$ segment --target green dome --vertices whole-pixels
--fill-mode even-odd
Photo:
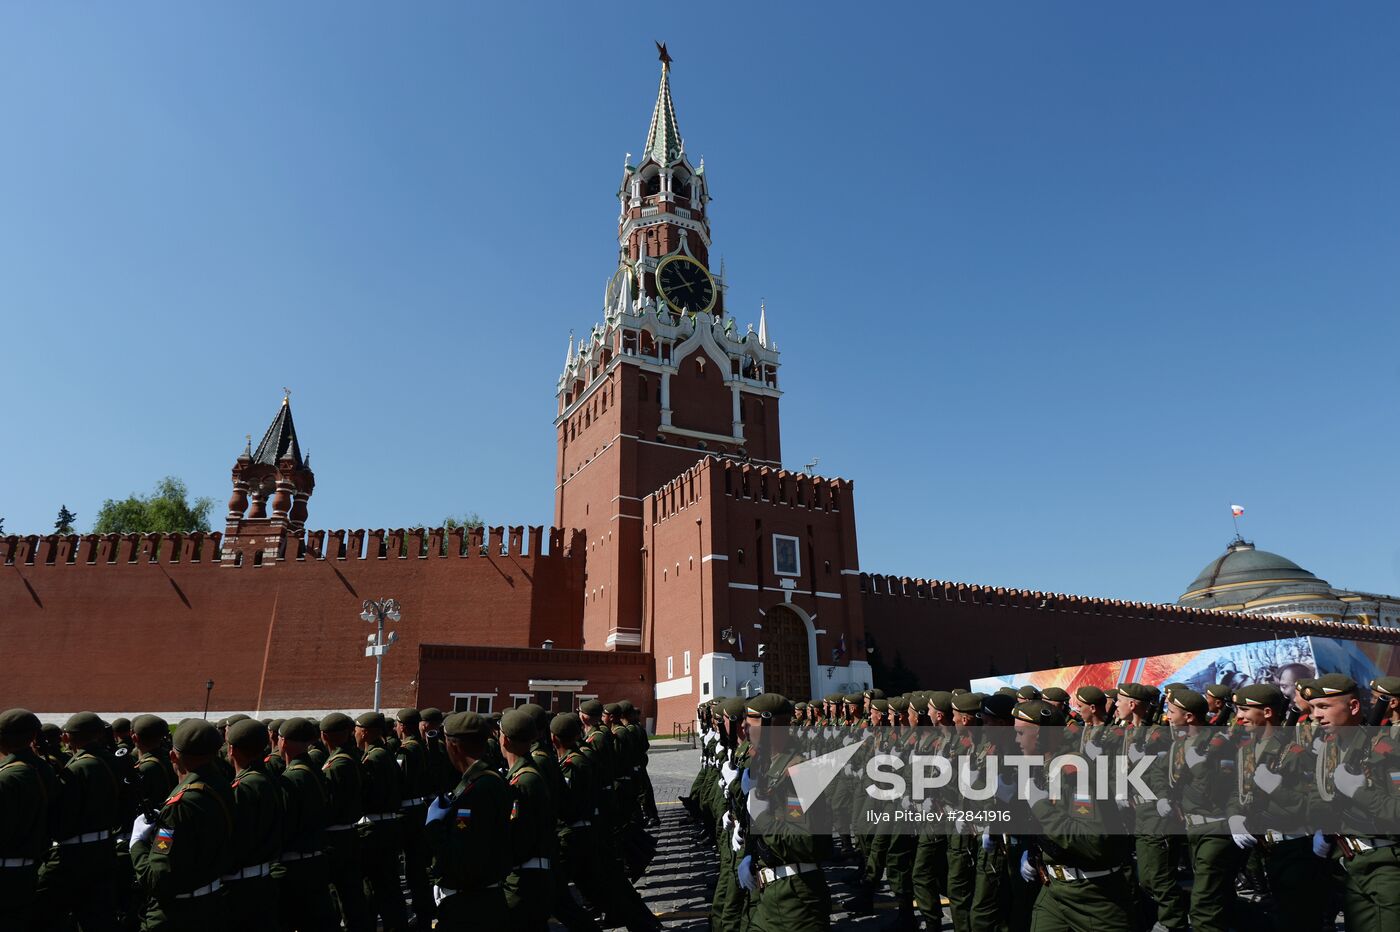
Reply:
[[[1205,567],[1177,603],[1202,609],[1241,605],[1263,598],[1272,598],[1293,595],[1330,595],[1330,584],[1285,557],[1255,548],[1253,543],[1237,538],[1228,545],[1226,552]]]

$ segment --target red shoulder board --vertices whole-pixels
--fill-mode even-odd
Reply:
[[[1381,754],[1389,754],[1394,750],[1394,746],[1385,738],[1379,738],[1373,746],[1374,751]]]
[[[1125,735],[1125,729],[1121,727],[1114,728],[1114,735],[1121,737]]]
[[[1290,745],[1290,753],[1295,754],[1301,754],[1305,751],[1302,746],[1297,744]]]
[[[1219,747],[1225,745],[1225,739],[1220,736],[1216,736],[1211,739],[1210,744],[1213,747]]]
[[[182,798],[184,791],[183,787],[177,792],[166,800],[165,806],[178,802]]]
[[[236,779],[232,782],[231,786],[232,788],[236,788],[239,784],[240,783],[240,779]]]
[[[272,756],[273,755],[269,754],[268,755],[264,757],[263,762],[264,760],[264,763],[270,762]]]

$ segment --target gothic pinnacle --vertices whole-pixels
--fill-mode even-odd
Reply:
[[[663,64],[657,98],[648,132],[644,154],[662,165],[668,165],[680,158],[683,152],[683,142],[680,136],[669,85],[669,71],[672,60],[666,50],[664,43],[657,42],[660,60]]]

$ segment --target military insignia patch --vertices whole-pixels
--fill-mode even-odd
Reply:
[[[1090,796],[1086,795],[1076,794],[1074,798],[1073,808],[1076,815],[1084,817],[1090,816],[1092,812],[1092,804]]]
[[[1392,771],[1389,773],[1390,783],[1393,789],[1400,790],[1400,771]]]
[[[787,814],[791,818],[797,818],[801,816],[803,811],[800,798],[796,797],[788,797],[786,805]]]
[[[459,830],[466,830],[470,826],[472,814],[472,809],[458,809],[456,812],[456,828]]]
[[[513,821],[517,818],[519,809],[518,800],[512,801],[512,806],[509,818]]]
[[[168,852],[173,845],[174,829],[162,827],[158,831],[155,840],[154,847],[163,852]]]

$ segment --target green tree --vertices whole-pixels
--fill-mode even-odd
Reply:
[[[77,515],[69,510],[64,504],[61,507],[54,525],[56,534],[67,535],[74,533],[73,523],[76,519]]]
[[[177,533],[206,532],[210,531],[209,516],[215,504],[211,498],[201,497],[190,503],[187,487],[179,478],[167,476],[157,483],[153,492],[145,496],[133,494],[122,500],[106,499],[102,505],[93,528],[93,533]]]
[[[440,525],[448,532],[454,529],[461,528],[468,530],[483,527],[484,523],[478,513],[474,511],[461,515],[450,515],[443,518]],[[448,533],[444,533],[442,544],[442,554],[446,555],[447,551]],[[480,553],[485,554],[484,546]]]

